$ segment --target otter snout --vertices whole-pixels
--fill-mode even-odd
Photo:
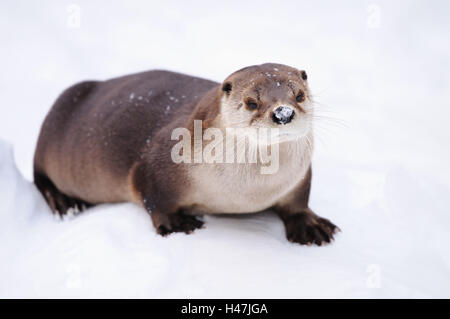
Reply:
[[[280,124],[284,124],[282,125],[289,123],[293,118],[295,113],[294,111],[291,107],[285,106],[280,106],[273,111],[273,115],[272,118],[275,123]]]

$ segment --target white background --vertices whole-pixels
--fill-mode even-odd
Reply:
[[[407,297],[450,297],[449,170],[450,153],[449,148],[450,83],[449,6],[446,1],[214,1],[3,1],[0,7],[0,138],[13,146],[14,161],[6,142],[0,143],[0,297]],[[144,210],[129,204],[99,206],[69,221],[55,221],[31,182],[33,153],[40,126],[51,105],[62,90],[80,80],[108,78],[155,68],[173,70],[219,81],[238,68],[265,62],[283,63],[306,70],[319,113],[335,118],[317,122],[311,207],[319,214],[330,219],[343,229],[332,245],[325,247],[305,247],[287,243],[281,222],[271,214],[234,217],[206,217],[206,228],[189,236],[177,234],[165,239],[157,237]]]

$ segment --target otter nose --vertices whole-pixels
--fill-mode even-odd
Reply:
[[[294,110],[290,107],[284,106],[280,106],[273,111],[273,115],[272,118],[275,123],[280,124],[286,124],[290,122],[293,119],[294,115]]]

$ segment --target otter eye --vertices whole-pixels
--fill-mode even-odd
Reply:
[[[302,102],[304,100],[304,96],[303,92],[299,92],[299,93],[296,98],[297,103],[298,102]]]
[[[306,81],[307,79],[307,75],[305,71],[302,71],[301,74],[302,79]]]
[[[258,108],[258,104],[255,102],[250,101],[250,102],[247,103],[248,108],[252,110],[254,110]]]

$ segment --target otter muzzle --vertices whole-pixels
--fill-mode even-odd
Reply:
[[[275,123],[280,124],[284,124],[282,125],[289,123],[293,118],[295,113],[293,109],[290,107],[284,106],[280,106],[273,111],[273,114],[272,118]]]

